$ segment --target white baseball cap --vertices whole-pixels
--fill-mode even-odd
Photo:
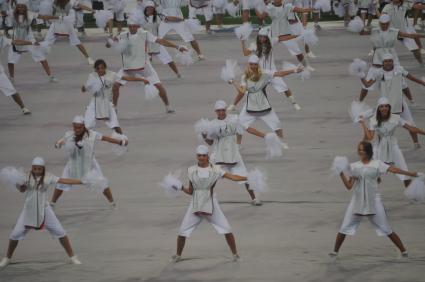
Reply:
[[[32,162],[32,165],[43,166],[45,166],[45,162],[43,158],[39,157],[35,157]]]
[[[217,100],[219,101],[216,101],[214,109],[216,110],[225,109],[227,108],[227,106],[226,102],[222,100]]]
[[[388,23],[390,22],[390,18],[388,14],[382,14],[379,18],[379,22],[382,23]]]
[[[209,151],[208,147],[204,145],[199,145],[196,149],[196,154],[199,155],[208,155]]]

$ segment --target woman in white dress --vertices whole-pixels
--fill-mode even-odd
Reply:
[[[358,146],[358,153],[360,161],[350,164],[351,176],[348,177],[343,171],[339,174],[347,190],[353,190],[353,195],[346,211],[342,225],[337,235],[334,250],[329,255],[332,257],[336,257],[347,235],[355,235],[356,230],[362,219],[366,218],[372,223],[376,230],[378,236],[387,236],[396,246],[400,251],[402,257],[408,257],[408,254],[398,235],[390,227],[384,207],[378,189],[379,180],[381,175],[388,172],[392,173],[405,175],[411,177],[417,177],[421,173],[405,171],[393,166],[391,166],[379,160],[373,160],[373,149],[372,144],[366,141],[361,141]]]
[[[374,155],[373,159],[378,160],[390,165],[393,165],[406,171],[408,170],[404,157],[398,145],[397,139],[394,135],[397,128],[402,127],[409,131],[411,133],[425,135],[424,131],[409,124],[398,115],[391,113],[391,106],[389,100],[382,96],[378,101],[378,105],[375,116],[370,119],[368,128],[364,119],[360,119],[360,124],[363,129],[365,137],[365,140],[372,142],[373,146]],[[409,185],[411,181],[409,178],[403,175],[396,175],[404,182],[405,188]]]
[[[53,237],[59,239],[60,244],[62,245],[70,259],[70,263],[75,264],[82,264],[75,255],[72,249],[71,244],[67,235],[61,224],[57,218],[53,210],[49,205],[47,199],[48,189],[57,184],[78,185],[83,184],[80,179],[60,178],[46,171],[45,163],[42,158],[36,157],[32,162],[32,167],[25,183],[17,188],[21,193],[25,193],[25,198],[24,207],[10,236],[8,248],[6,256],[0,262],[0,267],[4,267],[9,264],[19,241],[24,239],[27,233],[31,230],[41,230],[45,228]]]
[[[73,121],[73,130],[65,133],[64,137],[63,137],[54,144],[56,148],[64,147],[69,157],[69,159],[63,171],[62,177],[67,178],[75,178],[80,179],[86,176],[90,173],[99,177],[103,177],[101,169],[95,157],[94,152],[96,141],[104,141],[122,146],[128,146],[128,140],[120,140],[103,135],[100,133],[86,128],[84,124],[84,118],[81,116],[76,116]],[[74,188],[72,185],[62,184],[59,183],[56,187],[53,194],[51,202],[51,206],[55,205],[57,201],[64,191],[68,191]],[[103,187],[103,194],[107,199],[112,209],[116,207],[109,185],[106,180],[105,187]]]

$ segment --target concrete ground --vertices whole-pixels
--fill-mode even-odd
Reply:
[[[56,240],[52,239],[46,231],[32,232],[20,243],[10,266],[0,270],[0,281],[290,281],[425,281],[423,274],[425,263],[424,220],[425,206],[411,204],[404,198],[402,184],[393,176],[386,176],[382,185],[383,197],[391,224],[409,250],[410,260],[398,260],[396,250],[387,238],[377,237],[371,225],[366,220],[360,227],[356,236],[347,239],[336,262],[327,258],[350,198],[339,179],[330,177],[329,168],[335,155],[347,155],[351,161],[356,161],[356,145],[362,136],[359,126],[352,123],[347,113],[350,102],[357,97],[360,89],[359,79],[348,76],[347,67],[352,59],[358,57],[365,59],[370,49],[368,39],[339,29],[328,28],[320,32],[320,43],[313,49],[318,58],[310,61],[315,70],[310,80],[302,81],[293,75],[286,80],[302,108],[302,112],[296,112],[285,98],[270,89],[271,102],[280,118],[291,149],[279,160],[266,160],[263,141],[253,136],[244,135],[242,155],[248,168],[258,166],[267,171],[270,191],[262,196],[263,206],[253,207],[244,188],[223,179],[216,187],[223,210],[233,228],[242,261],[234,263],[223,238],[207,223],[202,224],[188,241],[180,263],[174,265],[168,261],[174,253],[176,235],[190,198],[184,194],[174,199],[167,198],[157,184],[169,171],[186,168],[194,163],[194,152],[197,142],[193,129],[194,122],[203,117],[214,118],[213,105],[218,98],[231,102],[235,95],[233,88],[220,80],[220,70],[226,58],[235,58],[244,66],[246,59],[241,55],[240,44],[232,33],[222,33],[212,36],[199,35],[198,39],[207,59],[188,67],[179,67],[184,77],[177,80],[168,67],[154,63],[176,111],[173,115],[165,114],[160,100],[145,101],[142,86],[133,82],[122,89],[118,111],[121,124],[130,141],[129,152],[121,157],[114,155],[109,144],[98,144],[96,155],[105,175],[109,178],[119,209],[110,210],[103,196],[82,188],[64,194],[54,210],[66,230],[83,266],[66,265],[66,255]],[[49,56],[49,62],[60,83],[50,84],[39,66],[26,55],[17,67],[16,86],[33,114],[24,117],[11,99],[0,98],[0,168],[9,165],[29,167],[33,156],[42,155],[47,161],[48,170],[59,176],[66,162],[65,151],[53,149],[54,142],[70,129],[73,116],[83,112],[91,97],[79,91],[91,69],[76,49],[63,42],[57,42]],[[23,206],[23,194],[0,188],[0,253],[5,253],[9,235]],[[110,69],[117,71],[121,63],[120,55],[105,47],[102,35],[96,34],[83,41],[93,58],[105,58]],[[410,169],[424,171],[424,149],[414,150],[407,132],[400,129],[397,135]],[[418,126],[425,128],[425,106],[424,88],[410,83],[417,105],[412,111]],[[402,65],[421,78],[425,73],[403,47],[397,45]],[[274,53],[279,65],[284,61],[296,62],[282,46]],[[377,100],[377,94],[372,92],[366,101],[372,106]],[[99,121],[99,132],[108,133],[108,129]],[[254,126],[267,131],[263,123],[259,122]]]

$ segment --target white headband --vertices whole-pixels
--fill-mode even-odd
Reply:
[[[226,102],[222,100],[217,100],[219,101],[216,101],[214,109],[216,110],[225,109],[227,108],[227,106]]]
[[[199,155],[208,155],[209,151],[208,147],[204,145],[199,145],[196,149],[196,154]]]
[[[43,166],[45,166],[45,160],[44,162],[43,158],[39,157],[35,157],[32,162],[32,165]]]
[[[381,23],[385,23],[383,24],[390,22],[390,18],[388,14],[382,14],[379,18],[379,22]]]
[[[385,105],[390,105],[390,104],[389,100],[385,97],[382,97],[378,99],[378,106]]]
[[[79,124],[84,124],[84,117],[79,115],[75,116],[72,122],[72,123]]]
[[[259,63],[259,59],[257,55],[251,55],[248,60],[249,64],[250,63],[258,64]]]

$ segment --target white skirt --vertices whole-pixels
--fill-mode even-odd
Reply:
[[[92,98],[92,100],[86,109],[84,120],[87,129],[93,129],[96,125],[96,117],[95,102]],[[105,120],[106,125],[111,129],[115,128],[120,126],[118,120],[114,107],[112,103],[110,103],[110,110],[109,108],[110,115],[109,120]]]

